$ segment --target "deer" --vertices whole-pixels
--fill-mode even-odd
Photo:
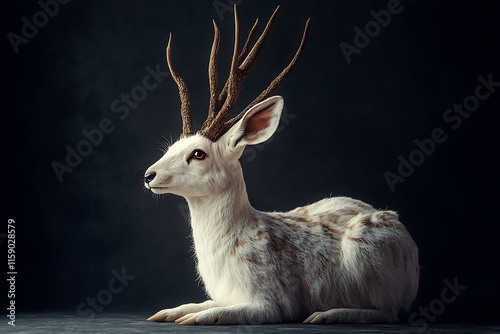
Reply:
[[[146,170],[142,184],[155,195],[170,194],[184,197],[188,205],[197,272],[203,283],[208,299],[201,303],[190,303],[159,311],[147,319],[159,322],[174,322],[184,325],[222,325],[302,322],[307,324],[330,323],[385,323],[396,322],[400,313],[409,309],[416,296],[419,282],[418,248],[395,211],[379,210],[361,201],[347,197],[332,197],[285,212],[261,212],[250,204],[239,159],[247,145],[256,145],[269,139],[277,129],[284,104],[283,96],[274,95],[301,56],[308,33],[310,18],[306,21],[300,45],[291,61],[251,103],[233,118],[229,118],[241,91],[244,80],[254,65],[275,21],[279,6],[274,11],[258,39],[251,45],[258,23],[257,18],[240,50],[238,12],[234,5],[234,45],[228,78],[221,90],[218,83],[218,54],[220,38],[218,25],[213,21],[214,35],[208,64],[209,94],[208,114],[199,131],[193,132],[190,97],[187,85],[173,67],[171,55],[172,32],[166,48],[166,59],[170,73],[179,90],[182,132],[178,140],[170,145],[162,157]]]

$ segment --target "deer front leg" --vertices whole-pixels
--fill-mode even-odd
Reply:
[[[210,309],[218,306],[218,304],[212,300],[208,300],[199,304],[193,303],[185,304],[174,308],[161,310],[147,319],[150,320],[160,322],[172,322],[186,315],[186,314],[190,314]]]
[[[252,304],[239,304],[239,305],[223,307],[216,307],[195,313],[187,314],[174,322],[184,325],[211,325],[252,324],[258,324],[280,322],[281,320],[278,314],[260,305]]]

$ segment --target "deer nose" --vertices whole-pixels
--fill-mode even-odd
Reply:
[[[153,181],[156,175],[156,172],[152,172],[147,174],[144,176],[144,182],[148,184],[152,181]]]

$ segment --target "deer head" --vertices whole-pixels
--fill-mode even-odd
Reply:
[[[254,64],[260,51],[272,28],[279,6],[275,10],[259,38],[250,49],[250,45],[258,24],[257,18],[241,50],[239,48],[239,26],[236,5],[234,11],[234,46],[229,76],[223,87],[219,92],[217,62],[220,39],[218,26],[213,20],[214,36],[208,67],[210,98],[207,118],[198,132],[193,132],[189,92],[185,83],[172,66],[171,53],[172,34],[170,36],[166,50],[166,58],[171,75],[178,87],[181,104],[182,132],[179,140],[169,147],[168,152],[146,171],[144,178],[145,187],[156,194],[172,193],[186,198],[215,195],[235,183],[235,177],[239,177],[241,169],[238,161],[246,145],[262,143],[271,137],[278,125],[284,103],[281,96],[271,96],[281,85],[300,57],[307,35],[309,19],[306,23],[301,42],[292,60],[261,94],[257,97],[235,117],[228,119],[229,114],[233,110],[244,81]]]

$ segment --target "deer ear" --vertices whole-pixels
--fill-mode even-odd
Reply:
[[[274,133],[278,127],[284,103],[282,96],[273,96],[257,104],[249,109],[242,118],[228,131],[229,139],[229,145],[231,148],[242,147],[261,143],[269,139]]]

